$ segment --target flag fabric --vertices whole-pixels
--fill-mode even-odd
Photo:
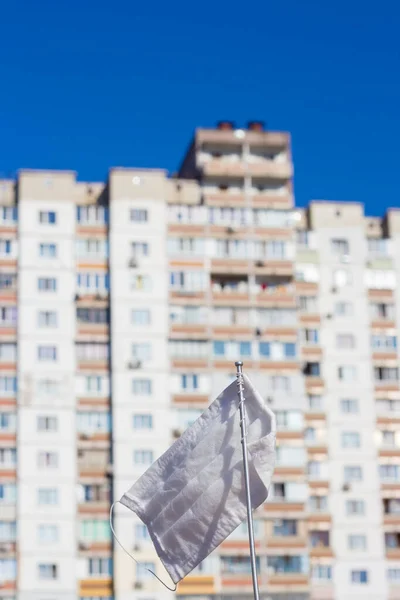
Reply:
[[[120,502],[137,514],[147,527],[158,555],[175,585],[181,580],[214,550],[247,517],[237,382],[233,381],[195,422],[138,480],[122,497]],[[267,498],[275,461],[275,417],[246,375],[243,375],[251,497],[253,510],[262,504]]]

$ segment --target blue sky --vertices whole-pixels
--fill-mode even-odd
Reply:
[[[297,204],[302,205],[313,199],[358,200],[366,203],[368,214],[381,214],[385,207],[399,205],[400,125],[400,4],[394,0],[371,1],[345,0],[266,0],[232,3],[224,0],[195,2],[159,2],[71,0],[66,2],[19,0],[2,3],[0,46],[1,83],[0,106],[0,176],[11,176],[20,168],[57,168],[76,169],[81,180],[103,180],[110,166],[162,167],[174,172],[196,126],[213,126],[218,119],[231,118],[240,126],[250,119],[264,119],[271,129],[283,129],[292,131]]]

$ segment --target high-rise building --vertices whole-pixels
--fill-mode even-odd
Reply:
[[[116,506],[115,525],[118,538],[140,562],[138,566],[113,543],[108,523],[109,507],[194,420],[235,375],[234,360],[243,359],[245,369],[276,414],[278,425],[277,464],[269,500],[256,513],[255,531],[262,598],[266,600],[383,600],[400,598],[400,396],[397,324],[400,320],[400,210],[389,210],[383,218],[365,216],[362,203],[313,202],[305,209],[295,209],[292,184],[293,169],[289,134],[267,131],[259,121],[239,130],[231,122],[221,122],[216,129],[198,129],[176,178],[161,170],[111,169],[106,183],[79,183],[74,172],[20,171],[16,181],[0,181],[0,600],[162,600],[173,597],[145,569],[149,567],[168,583],[144,526],[128,509]],[[179,585],[180,600],[247,600],[252,598],[246,527],[242,526]]]

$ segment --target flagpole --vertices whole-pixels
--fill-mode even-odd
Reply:
[[[246,438],[247,434],[245,408],[244,404],[245,400],[243,390],[243,361],[236,361],[235,364],[237,370],[236,374],[238,387],[239,407],[240,416],[241,438],[243,458],[243,463],[245,486],[247,510],[247,518],[249,538],[250,554],[253,588],[254,596],[254,600],[259,600],[259,592],[257,576],[257,571],[255,547],[253,519],[251,499],[248,461],[247,446],[247,442]]]

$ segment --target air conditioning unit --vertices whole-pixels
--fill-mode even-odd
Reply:
[[[255,266],[258,267],[264,267],[265,265],[264,261],[260,260],[258,260],[255,262]]]
[[[177,428],[172,431],[172,434],[174,438],[179,438],[182,434],[182,430],[178,428]]]
[[[128,262],[128,266],[131,268],[136,268],[138,267],[138,263],[136,259],[135,258],[131,258]]]
[[[351,490],[351,488],[350,484],[346,483],[344,485],[343,483],[342,490],[343,492],[347,492]]]
[[[90,439],[90,434],[86,433],[80,433],[80,438],[84,440],[86,440]]]
[[[335,286],[334,285],[331,289],[332,294],[333,293],[336,293],[337,291],[337,287]]]
[[[103,298],[102,294],[98,293],[95,295],[95,299],[98,300],[102,300]]]
[[[135,544],[133,548],[134,551],[140,551],[141,549],[140,545],[139,544]]]
[[[89,548],[91,547],[87,544],[83,542],[79,542],[79,550],[84,551],[91,549]]]
[[[128,363],[128,369],[133,370],[140,369],[142,365],[141,361],[137,360],[135,360]]]
[[[226,228],[226,233],[229,234],[233,234],[235,233],[235,229],[229,226],[229,227]]]
[[[266,403],[269,404],[273,404],[273,398],[274,397],[268,396],[266,398]]]
[[[344,263],[350,263],[351,259],[350,260],[350,255],[346,254],[343,254],[341,257],[341,262]]]
[[[329,313],[325,315],[326,319],[332,319],[333,317],[334,316],[330,313]]]
[[[262,335],[262,330],[260,328],[256,328],[255,333],[256,336],[259,337]]]
[[[142,589],[143,586],[142,582],[138,581],[136,582],[134,582],[134,589]]]
[[[75,297],[75,301],[79,301],[81,298],[82,297],[78,294],[76,294]]]

